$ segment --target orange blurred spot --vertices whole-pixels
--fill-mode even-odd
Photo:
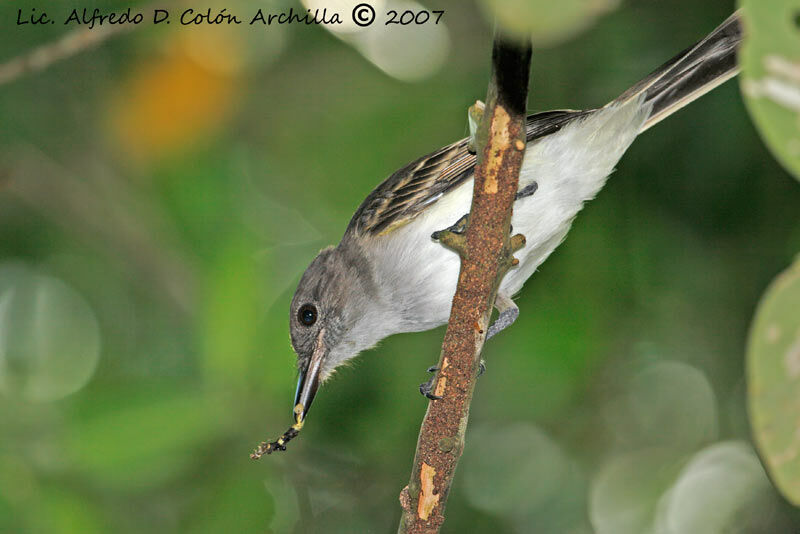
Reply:
[[[110,104],[110,125],[121,145],[123,151],[138,159],[152,159],[185,147],[212,133],[220,127],[230,112],[238,84],[238,65],[232,64],[226,69],[213,64],[201,64],[195,60],[191,44],[198,42],[197,35],[189,40],[176,35],[168,47],[170,51],[166,56],[157,59],[147,58],[138,64]],[[210,39],[218,52],[216,58],[238,56],[236,43],[217,33]]]

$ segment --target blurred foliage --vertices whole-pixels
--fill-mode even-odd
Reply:
[[[748,374],[749,404],[755,438],[778,488],[796,505],[800,505],[800,422],[796,419],[800,399],[800,285],[797,280],[800,263],[795,262],[794,266],[777,277],[763,297],[751,330],[748,354]],[[742,0],[747,36],[740,55],[743,69],[741,83],[747,106],[766,144],[787,169],[800,179],[800,21],[798,0],[784,0],[769,3]]]
[[[111,129],[130,156],[147,157],[156,157],[174,150],[178,146],[195,141],[197,137],[219,128],[219,123],[230,115],[231,100],[235,92],[235,79],[230,72],[217,72],[206,63],[199,63],[191,57],[189,48],[192,43],[182,43],[184,36],[175,32],[164,45],[167,50],[164,56],[153,61],[139,64],[121,91],[113,96],[108,111]],[[217,45],[230,49],[219,52],[236,58],[240,53],[230,40],[221,39],[217,36]]]
[[[485,95],[492,28],[476,5],[443,0],[426,8],[445,10],[442,28],[423,34],[336,34],[307,25],[219,28],[146,25],[0,88],[0,381],[0,532],[394,532],[399,518],[397,495],[406,481],[425,401],[416,390],[438,353],[443,330],[390,337],[324,386],[302,434],[287,452],[252,463],[247,454],[261,439],[274,437],[289,424],[296,374],[287,328],[287,308],[296,280],[319,249],[338,240],[356,206],[380,180],[412,159],[465,135],[467,106]],[[800,190],[764,148],[746,114],[735,83],[728,83],[647,133],[632,146],[602,193],[580,214],[568,239],[529,282],[519,297],[521,318],[483,352],[489,366],[476,391],[465,453],[449,503],[445,532],[615,532],[798,532],[800,516],[770,485],[749,443],[743,364],[747,328],[760,294],[800,249]],[[535,51],[531,109],[598,107],[716,26],[734,9],[726,0],[627,3],[566,43]],[[62,36],[62,25],[15,27],[16,10],[35,8],[66,17],[65,4],[22,1],[0,6],[0,62]],[[287,0],[262,1],[264,9],[304,8]],[[252,3],[233,0],[218,6],[248,14]],[[408,57],[432,58],[415,71]],[[100,9],[131,5],[103,0]]]
[[[481,0],[480,4],[484,7],[490,21],[496,21],[497,25],[507,32],[531,39],[535,46],[554,46],[567,40],[594,23],[599,17],[618,7],[620,0],[564,0],[557,2],[546,0]]]
[[[800,3],[796,0],[781,0],[766,2],[755,0],[740,0],[747,32],[739,57],[742,64],[741,83],[747,106],[763,138],[775,155],[791,173],[800,180],[800,13]]]
[[[777,277],[764,296],[759,306],[749,339],[748,366],[749,407],[756,440],[764,456],[767,465],[778,487],[794,505],[800,504],[800,422],[798,418],[798,408],[800,401],[800,315],[800,260],[786,271]]]

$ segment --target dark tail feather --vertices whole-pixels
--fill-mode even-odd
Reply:
[[[705,38],[693,46],[680,53],[616,99],[613,103],[620,103],[645,93],[645,104],[652,104],[652,110],[641,130],[642,132],[737,74],[739,70],[736,54],[742,39],[741,13],[737,11]]]

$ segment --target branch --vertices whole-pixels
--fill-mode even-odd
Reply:
[[[7,61],[0,63],[0,86],[12,82],[29,73],[34,73],[44,70],[54,63],[71,57],[91,48],[97,47],[112,37],[127,32],[144,25],[118,24],[108,24],[90,28],[82,27],[68,32],[56,40],[39,46]],[[145,4],[141,9],[142,13],[152,10],[157,4]],[[172,4],[173,0],[166,0],[157,6]]]
[[[487,104],[476,136],[478,160],[475,172],[473,199],[468,225],[464,236],[446,232],[441,241],[461,254],[461,270],[440,357],[435,394],[444,398],[430,402],[421,428],[409,485],[399,494],[403,512],[398,532],[402,534],[438,532],[444,520],[444,510],[456,467],[464,446],[464,437],[482,349],[498,287],[505,273],[517,263],[512,254],[524,245],[524,236],[509,237],[510,222],[526,140],[526,105],[531,53],[530,45],[514,43],[496,34],[492,57],[493,70],[487,96]]]
[[[14,58],[0,64],[0,85],[9,83],[28,73],[37,72],[45,69],[55,62],[65,59],[98,45],[113,36],[128,31],[133,27],[121,24],[89,29],[83,28],[72,31],[53,42],[42,45]]]

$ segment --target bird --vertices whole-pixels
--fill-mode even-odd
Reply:
[[[447,322],[461,264],[458,254],[437,242],[438,232],[445,229],[459,233],[464,230],[471,204],[476,156],[467,137],[413,161],[381,182],[356,209],[338,245],[323,249],[311,262],[300,279],[290,305],[289,328],[299,374],[293,410],[296,423],[276,442],[262,444],[261,454],[285,449],[285,443],[299,432],[320,386],[337,368],[391,334],[429,330]],[[487,331],[487,339],[512,324],[520,313],[512,298],[565,238],[576,215],[600,190],[636,136],[738,73],[736,54],[743,36],[740,13],[736,12],[698,43],[681,52],[605,106],[596,109],[546,111],[526,117],[527,141],[510,225],[527,239],[523,248],[514,253],[519,262],[501,281],[494,306],[500,314]]]

